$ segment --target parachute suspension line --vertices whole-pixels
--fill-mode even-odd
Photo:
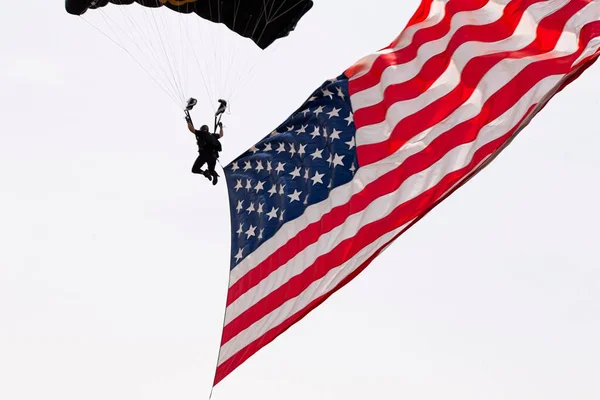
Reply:
[[[183,80],[184,96],[189,92],[189,78],[188,74],[189,70],[189,66],[187,62],[185,62],[184,53],[184,42],[183,38],[184,14],[178,12],[179,26],[179,32],[181,51],[181,64],[184,66],[183,71]],[[189,2],[186,6],[186,11],[189,11]]]
[[[152,67],[152,62],[148,58],[147,54],[140,47],[132,37],[132,35],[126,32],[108,15],[101,9],[97,10],[110,28],[114,35],[118,38],[118,36],[111,26],[108,21],[112,22],[112,24],[116,26],[134,45],[140,52],[143,57],[145,58],[147,63]],[[166,82],[170,88],[172,96],[175,100],[174,101],[178,103],[177,99],[180,95],[178,93],[177,87],[175,83],[168,78]],[[160,62],[154,53],[150,49],[149,53],[153,55],[159,67],[161,67]],[[135,22],[132,22],[134,28],[141,34],[141,29],[136,26]],[[127,50],[126,50],[131,56],[135,60],[140,64],[138,60]],[[168,74],[165,73],[163,68],[161,68],[166,76],[170,78]],[[122,14],[125,10],[121,10]],[[153,76],[154,79],[159,79],[157,78]],[[159,76],[161,74],[155,74]]]
[[[225,77],[225,81],[223,87],[224,93],[227,100],[229,101],[235,91],[236,86],[230,87],[231,82],[232,68],[236,60],[234,54],[243,54],[243,49],[238,47],[239,46],[232,45],[230,51],[229,63]],[[244,68],[240,68],[238,71],[238,80],[242,76],[242,72],[246,70],[248,64],[251,57],[245,56],[238,60],[239,63],[241,63],[243,59],[243,64]],[[235,25],[240,7],[241,0],[234,0],[234,6],[233,27],[235,31]],[[232,42],[235,43],[240,43],[239,39]]]
[[[182,92],[182,90],[179,84],[180,77],[178,81],[179,74],[174,71],[178,70],[172,65],[172,61],[167,52],[166,48],[165,43],[162,36],[158,33],[158,37],[161,44],[163,52],[167,61],[172,74],[175,80],[176,80],[177,86],[180,92],[181,102],[182,102],[181,106],[185,105],[185,96]],[[153,19],[156,27],[156,32],[162,32],[161,31],[156,18],[155,13],[151,13]],[[174,58],[174,55],[170,41],[170,35],[166,35],[168,41],[168,45],[171,50],[171,57]],[[163,31],[166,31],[166,27],[163,20],[160,21],[163,22],[162,27]]]
[[[119,47],[132,58],[133,61],[137,63],[140,67],[174,103],[177,105],[178,103],[176,99],[170,91],[165,88],[164,83],[162,83],[153,75],[132,55],[130,51],[125,48],[122,44],[118,42],[100,29],[90,21],[82,16],[78,16],[83,20],[100,33]]]
[[[211,105],[211,107],[214,102],[214,97],[209,89],[209,88],[206,82],[206,78],[201,64],[200,66],[200,61],[196,52],[195,47],[192,42],[189,33],[189,32],[186,28],[187,38],[191,48],[198,66],[198,68],[200,71],[200,76],[204,86],[207,96],[209,99]]]
[[[234,50],[237,54],[237,49],[230,48],[229,61],[227,69],[225,73],[225,81],[223,85],[224,96],[228,101],[231,97],[229,91],[228,84],[230,80],[229,78],[232,72],[232,68],[234,61]],[[235,24],[239,10],[238,1],[234,0],[234,10],[233,23],[232,27],[235,32]],[[232,45],[231,47],[236,47]]]
[[[143,40],[147,47],[148,52],[155,60],[158,67],[162,72],[167,82],[168,82],[175,97],[181,97],[181,92],[179,94],[174,76],[168,74],[165,69],[164,62],[161,62],[158,52],[153,44],[148,32],[144,33],[143,29],[135,21],[135,19],[124,6],[121,8],[117,8],[121,11],[122,15],[128,19],[132,28],[136,30],[136,31]],[[138,48],[150,65],[151,63],[146,55],[133,39],[131,39],[134,44]],[[100,11],[106,15],[103,10]],[[147,21],[149,21],[146,16]]]

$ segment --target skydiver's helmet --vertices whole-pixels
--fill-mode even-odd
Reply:
[[[207,125],[203,125],[200,127],[200,131],[203,132],[209,132],[209,127]]]

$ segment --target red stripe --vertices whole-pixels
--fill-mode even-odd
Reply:
[[[362,227],[353,238],[343,241],[330,252],[319,257],[313,264],[247,309],[225,326],[222,341],[222,345],[267,314],[278,308],[286,301],[303,292],[314,280],[322,278],[329,270],[345,262],[356,254],[360,249],[373,241],[376,223],[390,219],[397,210],[407,208],[406,215],[414,215],[414,210],[409,209],[414,204],[410,201],[401,205],[391,214],[380,220]],[[483,113],[454,127],[437,138],[424,150],[410,157],[399,167],[375,181],[372,185],[389,193],[393,192],[412,176],[430,167],[450,151],[457,146],[474,141],[477,137],[481,128],[497,117],[488,112]],[[488,103],[497,105],[500,109],[507,103],[492,97]],[[378,197],[374,197],[373,192],[368,186],[362,193],[370,194],[369,204]],[[511,100],[522,97],[518,92],[510,91]],[[258,269],[262,270],[273,266],[269,265]],[[408,217],[403,223],[410,221],[413,217]],[[505,108],[507,109],[514,105],[514,101]],[[349,201],[351,210],[354,198]],[[526,89],[523,94],[530,90]]]
[[[396,181],[397,169],[384,175],[377,180],[367,185],[364,190],[354,195],[347,204],[333,208],[329,213],[324,214],[321,220],[310,225],[281,247],[232,285],[228,294],[227,307],[243,294],[259,283],[309,245],[316,242],[321,234],[328,232],[345,221],[349,215],[362,211],[375,199],[396,190],[399,184],[391,187],[390,183]],[[481,113],[474,118],[456,126],[444,135],[459,135],[460,130],[479,128],[502,114],[516,103],[520,97],[528,91],[540,78],[553,74],[553,68],[542,68],[547,64],[558,69],[553,63],[558,63],[559,59],[541,61],[531,64],[499,91],[489,98],[483,106]],[[415,165],[415,161],[407,160],[400,168],[406,173],[417,173],[426,168],[436,161],[432,158],[428,158],[421,162],[421,157],[431,157],[433,150],[439,156],[452,148],[443,148],[436,150],[431,145],[416,159],[420,162]],[[538,79],[532,81],[533,72],[538,72]],[[359,159],[360,164],[364,164],[363,160]],[[358,149],[359,157],[362,150]]]
[[[512,36],[526,8],[532,4],[543,0],[528,0],[521,3],[512,2],[504,10],[503,16],[492,24],[474,26],[474,25],[463,26],[453,35],[444,51],[433,56],[424,63],[422,68],[416,76],[408,81],[388,86],[384,92],[384,99],[379,103],[354,111],[354,119],[356,126],[365,126],[379,123],[385,120],[389,108],[396,102],[415,98],[421,95],[429,89],[433,83],[437,81],[447,68],[451,61],[453,53],[466,42],[497,42]],[[473,71],[465,71],[462,75],[470,78],[470,82],[477,82],[492,67],[498,62],[505,58],[505,53],[497,53],[496,62],[481,66],[470,64],[478,75],[478,79],[473,79]],[[356,92],[353,81],[350,81],[351,92]],[[459,92],[462,88],[458,87],[454,90]]]
[[[214,385],[218,383],[236,368],[261,349],[300,320],[334,293],[348,283],[364,270],[379,254],[381,250],[398,238],[406,229],[378,249],[375,253],[356,270],[350,274],[334,288],[329,292],[313,300],[310,304],[287,319],[282,323],[266,332],[265,334],[242,349],[226,361],[221,364],[217,369]],[[454,172],[445,176],[441,182],[437,186],[422,194],[420,197],[431,198],[437,197],[438,198],[451,189],[453,185],[459,182],[483,160],[501,146],[512,134],[514,130],[490,143],[489,143],[478,150],[474,155],[473,159],[469,165],[460,170]],[[415,202],[419,204],[421,212],[426,210],[429,202],[421,201],[416,197]],[[396,224],[403,225],[396,220]]]
[[[498,53],[473,58],[464,68],[459,85],[449,93],[433,102],[417,112],[401,120],[393,129],[389,139],[384,142],[360,146],[356,149],[361,167],[383,159],[396,151],[415,135],[438,124],[454,112],[471,96],[485,74],[496,64],[507,58],[522,58],[538,54],[546,53],[554,48],[562,32],[555,27],[555,23],[562,26],[584,5],[582,1],[574,1],[556,13],[545,19],[538,28],[537,40],[523,50]],[[525,83],[537,73],[541,77],[550,75],[545,67],[553,68],[554,73],[568,72],[568,67],[564,69],[563,63],[569,60],[574,61],[584,49],[580,47],[574,55],[534,62],[521,71],[506,85],[500,91],[506,92],[507,88],[515,86],[515,82],[526,76]],[[388,88],[389,96],[395,96],[399,94],[392,88]],[[499,110],[494,104],[493,110]],[[541,31],[548,32],[541,35]]]
[[[405,30],[409,27],[425,21],[430,12],[433,0],[422,0],[419,6],[411,18],[406,25]],[[395,40],[391,45],[392,47],[395,43]]]
[[[351,95],[358,92],[380,84],[381,74],[388,66],[402,64],[411,61],[416,57],[419,47],[428,42],[443,38],[450,30],[450,23],[453,16],[458,12],[473,11],[482,7],[490,1],[487,0],[462,0],[449,2],[446,6],[446,14],[439,23],[431,27],[421,29],[414,34],[412,43],[404,48],[388,54],[379,55],[373,63],[370,72],[353,80],[353,86],[349,90]]]

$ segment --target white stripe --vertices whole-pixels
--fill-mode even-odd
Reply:
[[[351,79],[355,79],[368,73],[371,69],[376,59],[381,55],[392,53],[408,46],[413,42],[414,34],[420,30],[436,25],[442,21],[445,15],[445,6],[449,0],[434,0],[428,14],[427,18],[423,21],[407,28],[408,29],[403,30],[399,36],[394,42],[398,42],[394,47],[387,47],[381,50],[368,55],[355,62],[349,69],[355,69],[360,72],[356,72]]]
[[[514,35],[500,41],[491,43],[471,42],[466,42],[457,48],[450,64],[444,72],[429,89],[415,98],[396,102],[388,109],[385,121],[362,127],[357,130],[356,137],[357,144],[362,145],[377,143],[388,140],[395,126],[402,120],[438,100],[456,88],[460,82],[460,78],[466,64],[474,58],[487,54],[520,50],[535,41],[537,25],[531,25],[530,20],[523,18],[515,31]],[[481,96],[478,92],[482,87],[487,99],[508,82],[521,70],[531,63],[548,57],[548,55],[536,55],[516,60],[510,58],[503,60],[494,66],[481,80],[472,96]],[[357,107],[364,107],[366,100],[373,100],[377,105],[383,98],[383,91],[388,87],[383,87],[379,95],[370,94],[370,99],[362,97],[362,92],[351,97],[353,105],[358,102]],[[544,12],[551,11],[546,8]]]
[[[226,324],[235,318],[247,308],[257,303],[263,293],[271,293],[292,277],[300,273],[309,266],[321,255],[329,252],[344,240],[353,236],[361,226],[377,220],[386,215],[399,204],[401,197],[397,197],[403,189],[402,185],[394,192],[379,198],[362,211],[352,215],[343,223],[328,232],[323,232],[316,242],[305,248],[259,283],[230,304],[226,318]],[[424,135],[418,135],[414,137],[401,149],[385,160],[385,165],[397,167],[403,164],[407,158],[423,150],[442,134],[460,123],[472,118],[481,112],[483,101],[473,101],[473,95],[471,101],[464,104],[452,115],[445,120],[426,131]],[[368,166],[376,172],[381,163],[375,163]],[[519,109],[521,115],[525,113],[527,109]],[[382,176],[383,172],[377,175]]]
[[[270,255],[310,224],[319,221],[321,217],[335,207],[345,204],[353,195],[361,191],[365,185],[377,179],[380,175],[388,172],[396,167],[392,156],[388,159],[382,161],[376,165],[371,165],[359,168],[355,177],[350,183],[341,186],[332,190],[329,197],[320,203],[309,206],[301,217],[289,222],[276,233],[273,237],[266,241],[231,271],[231,285],[235,284],[238,280],[254,267],[262,262]],[[496,77],[491,78],[489,73],[484,80],[486,88],[497,86]],[[448,123],[458,118],[453,124],[461,123],[464,107],[461,113],[456,113],[447,118]],[[579,14],[579,18],[574,18],[578,31],[584,25],[581,14]],[[475,92],[469,101],[473,101],[480,94]],[[357,133],[357,142],[362,141],[361,136]],[[441,128],[436,126],[432,129],[436,131]],[[503,68],[501,63],[496,69]],[[540,59],[539,55],[531,59]],[[389,131],[382,134],[389,136]],[[546,58],[553,53],[542,56]],[[569,21],[573,26],[573,18]],[[488,97],[493,93],[485,93]],[[430,129],[424,133],[430,133]],[[471,105],[468,102],[465,106]],[[514,60],[512,65],[514,68]],[[447,126],[442,129],[447,129]]]
[[[347,184],[343,185],[332,190],[329,197],[322,202],[309,206],[303,215],[285,225],[277,233],[244,259],[232,270],[230,286],[236,283],[239,279],[310,224],[319,221],[323,215],[335,207],[344,204],[356,193],[360,192],[364,186],[395,167],[393,159],[384,162],[359,168],[353,180]],[[469,99],[447,118],[450,123],[457,124],[478,114],[482,105],[495,91],[513,78],[515,74],[527,65],[549,55],[538,55],[518,60],[503,60],[488,72],[478,87],[483,87],[483,92],[476,90]],[[375,139],[382,141],[389,137],[392,127],[414,110],[418,110],[441,95],[437,90],[432,90],[413,100],[399,102],[390,107],[388,117],[385,122],[360,128],[356,134],[356,140],[359,145],[365,144],[366,137],[370,136],[369,140]],[[448,129],[447,123],[437,125],[432,128],[437,131]],[[473,108],[471,113],[465,113],[466,108]],[[456,83],[457,72],[454,70]],[[445,79],[451,79],[447,75]],[[440,86],[443,90],[446,86]],[[462,51],[460,47],[457,52]]]
[[[387,66],[381,75],[380,82],[376,85],[362,91],[353,95],[353,103],[358,109],[377,104],[383,100],[383,92],[388,86],[408,81],[414,78],[422,69],[425,63],[433,57],[442,53],[446,50],[451,40],[454,36],[457,30],[469,25],[482,25],[494,22],[502,16],[503,11],[503,7],[493,2],[489,2],[486,6],[478,10],[458,13],[452,19],[449,32],[444,36],[436,40],[427,42],[420,46],[414,59],[402,64],[394,64]]]
[[[525,114],[532,104],[539,102],[548,92],[558,85],[563,76],[550,76],[539,82],[510,109],[500,117],[483,127],[475,141],[461,145],[446,153],[443,158],[426,170],[412,176],[403,183],[404,190],[397,196],[402,197],[396,202],[399,204],[437,185],[443,177],[452,172],[463,168],[470,163],[475,152],[488,143],[506,134]],[[283,305],[270,313],[240,333],[222,347],[222,362],[261,336],[266,332],[276,326],[307,305],[316,298],[328,292],[334,286],[322,283],[331,281],[332,277],[337,276],[341,279],[350,273],[353,266],[360,265],[354,256],[352,259],[329,272],[326,277],[314,282],[310,287],[297,297],[289,300]],[[379,246],[367,246],[369,252],[366,256],[370,256]],[[350,265],[350,271],[340,272]],[[229,306],[225,312],[229,314]]]
[[[472,104],[480,106],[515,77],[521,71],[533,63],[549,59],[562,57],[574,53],[578,50],[578,39],[570,33],[565,33],[564,39],[558,43],[555,49],[549,52],[519,59],[504,59],[492,67],[479,83],[469,99],[462,106]],[[459,74],[451,65],[446,71],[445,75],[438,80],[440,86],[426,92],[414,99],[394,103],[388,110],[388,114],[385,121],[377,124],[368,125],[357,130],[356,138],[359,145],[388,141],[394,127],[406,118],[443,97],[448,92],[455,87],[449,87],[457,82]],[[470,51],[467,46],[456,51],[466,52]]]
[[[329,271],[323,278],[313,282],[304,292],[295,298],[289,300],[277,309],[264,317],[222,346],[220,351],[218,365],[222,365],[221,364],[268,331],[284,322],[289,317],[305,307],[318,297],[329,292],[347,276],[350,274],[372,255],[376,250],[388,241],[392,239],[395,234],[404,228],[401,227],[382,236],[370,245],[364,247],[357,255],[347,262]]]

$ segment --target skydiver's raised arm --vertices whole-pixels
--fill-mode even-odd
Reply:
[[[219,122],[219,135],[218,133],[219,138],[223,137],[223,127],[221,122]]]
[[[185,119],[187,122],[188,130],[189,128],[190,132],[195,133],[195,129],[192,121],[191,118],[187,112],[186,115]]]

